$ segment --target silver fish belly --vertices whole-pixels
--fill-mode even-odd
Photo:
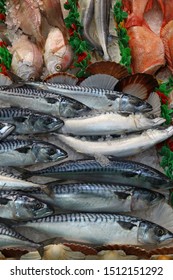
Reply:
[[[133,161],[113,159],[110,159],[108,163],[102,164],[95,160],[83,160],[69,161],[55,165],[50,167],[35,171],[27,171],[23,174],[23,178],[28,178],[34,176],[41,176],[50,177],[62,180],[76,180],[84,182],[97,182],[104,183],[102,182],[111,183],[130,184],[134,186],[147,188],[154,189],[172,189],[173,182],[166,176],[158,170],[144,164]]]
[[[15,130],[15,126],[12,124],[6,123],[2,122],[4,123],[0,123],[0,140],[3,140],[5,138]]]
[[[2,218],[14,220],[29,220],[35,218],[39,218],[47,216],[53,214],[53,210],[44,203],[35,198],[31,197],[27,194],[23,194],[19,192],[5,191],[0,191],[0,217]]]
[[[56,94],[73,99],[83,104],[91,109],[94,109],[103,112],[107,111],[135,113],[136,112],[148,112],[152,110],[152,106],[145,101],[141,100],[141,99],[126,93],[108,90],[102,89],[85,87],[77,86],[71,86],[63,84],[52,84],[40,82],[29,82],[29,81],[25,83],[34,88]],[[1,99],[1,93],[0,96]]]
[[[70,99],[59,96],[56,94],[52,94],[48,92],[39,91],[22,87],[9,88],[5,87],[0,87],[0,100],[7,103],[10,103],[10,105],[29,109],[58,117],[71,117],[78,116],[82,113],[80,112],[86,111],[86,107],[84,106],[80,103]]]
[[[173,241],[173,233],[156,224],[149,222],[149,221],[130,216],[124,215],[114,214],[88,213],[69,213],[65,214],[53,215],[48,217],[27,222],[24,224],[18,225],[17,229],[24,226],[28,228],[36,229],[39,232],[47,234],[51,237],[59,237],[68,240],[77,242],[88,243],[95,245],[112,244],[123,244],[143,246],[151,245],[158,246],[169,243]]]
[[[9,140],[0,143],[0,166],[23,166],[30,165],[38,163],[50,162],[59,160],[63,159],[67,157],[67,153],[63,150],[52,144],[41,141],[23,140]]]
[[[61,212],[68,211],[75,212],[73,211],[84,212],[109,212],[113,213],[120,212],[130,212],[136,210],[146,210],[157,205],[161,202],[166,200],[162,194],[143,188],[134,187],[129,185],[112,184],[80,183],[62,184],[52,183],[48,184],[49,196],[43,191],[45,190],[32,191],[32,193],[29,192],[30,195],[56,208],[56,213]]]
[[[99,114],[93,116],[91,115],[85,117],[77,118],[73,118],[65,119],[63,125],[58,132],[64,134],[79,135],[83,136],[88,135],[111,135],[115,134],[119,135],[126,133],[138,131],[158,126],[166,121],[164,119],[159,117],[154,119],[148,118],[142,114],[132,114],[128,116],[113,113],[109,113]]]
[[[80,139],[74,137],[68,136],[62,134],[58,134],[57,137],[60,141],[68,146],[77,152],[82,154],[86,154],[91,156],[100,155],[110,156],[123,157],[131,156],[146,150],[163,141],[167,139],[173,135],[173,126],[171,126],[166,129],[160,128],[153,129],[149,129],[141,133],[140,135],[136,134],[117,139],[113,139],[100,141],[92,141],[88,140],[84,141]]]
[[[43,114],[35,112],[27,109],[17,108],[12,108],[8,107],[6,108],[1,108],[0,111],[0,121],[5,121],[10,124],[14,126],[14,133],[17,134],[35,134],[48,132],[52,132],[57,130],[63,125],[63,121],[50,115]]]

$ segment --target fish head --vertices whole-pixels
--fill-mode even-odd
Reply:
[[[45,203],[33,197],[22,195],[20,198],[18,194],[18,198],[19,204],[18,211],[20,211],[19,216],[18,214],[19,218],[21,216],[23,219],[40,218],[53,214],[54,211]]]
[[[56,52],[55,53],[51,53],[46,61],[46,66],[49,73],[52,74],[59,72],[66,71],[72,63],[73,59],[73,53],[72,49],[70,45],[63,45],[61,49],[60,49]]]
[[[161,202],[165,200],[165,196],[160,193],[145,189],[139,189],[133,192],[132,200],[132,204],[131,206],[133,210],[142,210],[146,209],[146,211],[149,207],[157,205]]]
[[[34,143],[32,147],[32,152],[34,153],[37,162],[51,162],[58,161],[64,159],[68,156],[66,152],[62,149],[50,143],[42,142],[38,142],[40,143]]]
[[[80,116],[85,113],[89,110],[89,108],[83,104],[75,100],[69,98],[61,97],[61,99],[59,109],[60,116],[63,117],[67,118],[76,117]]]
[[[147,221],[141,221],[139,226],[138,233],[138,240],[141,244],[150,245],[157,245],[157,246],[170,243],[173,242],[173,234],[172,232],[157,224]]]
[[[46,115],[42,115],[41,118],[39,114],[38,116],[34,117],[35,116],[31,116],[32,120],[32,123],[33,131],[36,130],[34,131],[48,132],[57,130],[62,127],[64,123],[61,119],[53,117],[53,116]]]
[[[121,110],[129,112],[142,112],[140,113],[148,112],[152,111],[152,105],[151,105],[147,102],[135,96],[124,95],[121,101]]]

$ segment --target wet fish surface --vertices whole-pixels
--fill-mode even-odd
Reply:
[[[48,92],[39,91],[25,87],[16,87],[14,88],[0,87],[0,100],[4,102],[9,103],[13,106],[19,106],[23,108],[27,108],[33,110],[58,117],[70,117],[79,116],[81,113],[86,111],[86,107],[80,103],[71,99],[63,97],[64,96],[59,96],[56,94],[52,94]]]
[[[130,212],[134,210],[146,210],[159,204],[160,202],[165,201],[165,197],[162,194],[143,188],[134,187],[129,185],[112,184],[96,183],[81,183],[57,184],[56,182],[47,185],[49,192],[48,196],[44,191],[40,189],[29,192],[29,195],[34,197],[56,208],[56,210],[62,213],[64,211],[68,211],[75,212],[73,211],[86,212]]]
[[[11,248],[9,247],[15,248],[13,247],[22,248],[34,248],[36,249],[40,247],[40,244],[36,243],[35,242],[30,240],[31,239],[26,238],[17,232],[12,228],[8,226],[1,222],[0,223],[0,247],[1,249],[6,248]]]
[[[23,194],[19,192],[15,191],[0,191],[0,218],[2,218],[14,220],[18,220],[22,221],[23,220],[27,220],[35,218],[39,218],[47,216],[51,214],[53,214],[53,210],[49,207],[48,208],[47,204],[40,201],[39,200],[29,196],[28,194]]]
[[[15,133],[16,134],[35,134],[48,132],[52,132],[57,130],[63,125],[63,121],[50,115],[43,114],[33,111],[26,109],[18,108],[14,107],[14,108],[7,107],[5,108],[0,108],[0,121],[6,122],[12,126],[14,125]]]
[[[3,140],[5,138],[15,130],[15,126],[12,124],[7,123],[3,122],[2,123],[0,119],[0,140]]]
[[[68,213],[66,214],[53,215],[40,219],[36,219],[32,221],[29,221],[24,224],[18,224],[17,229],[18,231],[21,227],[25,227],[29,229],[36,229],[38,233],[44,233],[50,235],[50,237],[59,237],[64,239],[73,241],[77,242],[88,243],[95,245],[112,244],[123,244],[143,246],[160,246],[172,242],[173,238],[173,233],[158,225],[149,221],[126,215],[99,213]]]
[[[57,94],[74,99],[79,102],[80,102],[90,108],[101,111],[107,111],[132,113],[139,112],[148,112],[152,110],[152,106],[145,101],[135,96],[121,92],[99,88],[95,88],[78,86],[71,86],[63,84],[53,84],[42,82],[33,82],[27,81],[26,84],[36,89],[43,90],[52,93]],[[0,99],[1,97],[1,91],[0,93]]]
[[[79,153],[88,155],[92,156],[99,155],[109,156],[122,157],[126,157],[135,155],[150,148],[159,143],[169,138],[173,135],[173,126],[166,128],[160,127],[146,130],[140,134],[137,133],[118,138],[114,138],[98,141],[98,138],[95,142],[89,138],[89,140],[84,140],[80,138],[76,138],[74,137],[61,134],[58,134],[57,137],[63,144],[65,144],[74,150]]]
[[[17,140],[12,140],[4,141],[0,143],[0,165],[3,166],[22,166],[35,164],[41,162],[39,163],[50,162],[55,161],[63,159],[67,157],[67,153],[63,150],[53,144],[42,141],[32,140],[23,140],[15,139]]]
[[[143,187],[152,189],[172,188],[172,181],[165,175],[159,171],[151,167],[144,164],[133,161],[123,160],[121,159],[111,158],[108,163],[102,164],[95,160],[83,160],[69,161],[55,165],[50,167],[35,171],[26,171],[23,175],[24,178],[34,176],[42,176],[55,178],[61,180],[76,180],[84,182],[98,182],[129,184],[139,187]]]
[[[64,134],[79,135],[83,136],[88,135],[111,135],[115,134],[119,135],[126,133],[138,131],[151,128],[156,127],[165,122],[165,119],[159,117],[157,118],[148,118],[144,115],[139,113],[137,114],[131,114],[127,116],[110,112],[107,113],[97,114],[93,116],[88,114],[86,117],[73,118],[69,118],[64,120],[64,124],[58,132]]]

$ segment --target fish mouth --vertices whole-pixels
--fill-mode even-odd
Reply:
[[[51,155],[50,154],[50,159],[54,161],[58,160],[62,160],[68,157],[68,153],[62,149],[57,149],[57,152],[55,154]]]

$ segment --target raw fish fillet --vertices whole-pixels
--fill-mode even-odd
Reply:
[[[161,37],[164,45],[165,51],[165,55],[168,67],[173,74],[173,20],[172,20],[167,24],[166,24],[164,28],[161,31]]]

